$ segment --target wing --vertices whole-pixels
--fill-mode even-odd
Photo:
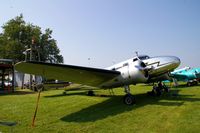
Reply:
[[[85,67],[69,65],[57,64],[48,63],[40,62],[29,61],[27,62],[20,62],[14,65],[16,70],[21,72],[35,75],[39,75],[50,79],[56,79],[81,84],[90,86],[97,87],[106,82],[111,80],[121,74],[119,73],[121,72],[110,70],[101,69]]]
[[[187,81],[189,79],[187,75],[181,74],[171,74],[171,77],[177,79],[179,81]]]

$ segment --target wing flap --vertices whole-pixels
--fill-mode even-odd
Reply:
[[[56,64],[40,62],[28,61],[30,62],[20,62],[15,65],[15,69],[18,71],[25,73],[31,74],[38,75],[51,79],[56,79],[81,84],[90,86],[97,87],[102,84],[110,80],[111,80],[120,74],[120,72],[110,70],[93,68],[77,66],[70,65]]]

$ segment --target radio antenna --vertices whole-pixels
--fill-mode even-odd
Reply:
[[[135,51],[136,56],[138,56],[138,51]]]

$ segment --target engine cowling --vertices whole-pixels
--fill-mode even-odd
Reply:
[[[147,82],[147,81],[149,77],[148,69],[147,68],[145,63],[140,60],[134,62],[130,65],[129,70],[129,72],[131,79],[135,84],[138,83],[142,83]]]

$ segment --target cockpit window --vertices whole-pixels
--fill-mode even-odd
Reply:
[[[137,57],[141,60],[149,59],[151,57],[144,55],[146,56],[139,56]]]

